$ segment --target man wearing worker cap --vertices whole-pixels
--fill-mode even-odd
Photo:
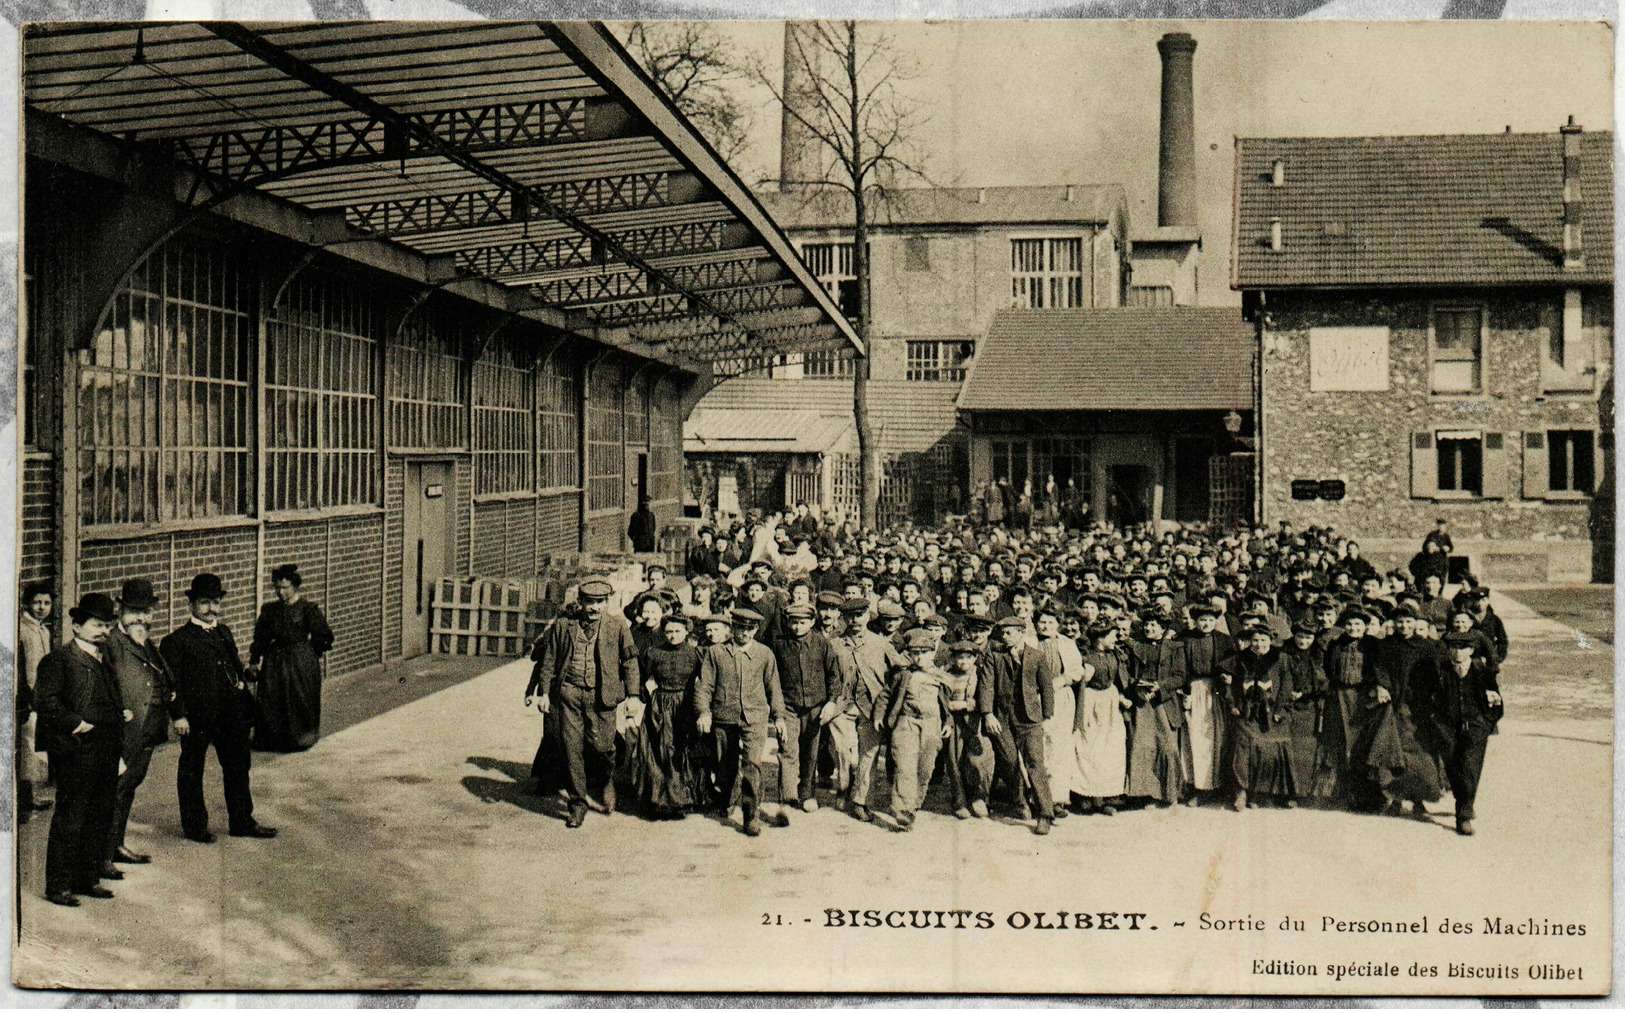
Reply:
[[[866,598],[851,598],[841,608],[847,620],[847,630],[832,643],[841,669],[842,683],[840,715],[830,725],[840,760],[837,781],[853,817],[867,821],[878,800],[874,779],[883,739],[875,723],[876,703],[889,681],[892,672],[908,663],[884,635],[874,630],[864,620],[870,607]]]
[[[947,707],[943,674],[932,660],[937,647],[937,638],[923,628],[907,631],[903,639],[910,664],[897,671],[876,702],[873,722],[878,729],[889,734],[894,768],[891,808],[896,830],[905,832],[911,829],[934,772],[944,733],[943,722]]]
[[[719,760],[718,787],[724,809],[731,809],[737,785],[743,833],[755,837],[763,831],[761,767],[770,725],[782,744],[788,736],[777,662],[772,650],[755,639],[764,617],[748,607],[737,607],[730,614],[734,634],[729,642],[707,648],[702,657],[699,678],[694,692],[699,734],[714,737]],[[770,826],[786,827],[790,822],[782,807],[765,817]]]
[[[1451,660],[1442,674],[1434,718],[1434,726],[1455,805],[1456,831],[1465,837],[1474,835],[1475,804],[1489,736],[1493,734],[1504,707],[1494,668],[1483,658],[1473,656],[1478,640],[1474,633],[1452,632],[1443,639]]]
[[[606,580],[593,578],[579,585],[576,605],[537,640],[531,656],[535,663],[525,696],[526,707],[534,703],[544,716],[557,706],[557,762],[563,769],[570,804],[566,828],[580,828],[590,807],[611,814],[617,805],[613,780],[617,710],[628,701],[639,703],[640,677],[636,646],[631,629],[622,617],[605,607],[615,588]],[[602,804],[592,798],[594,792],[601,794]]]

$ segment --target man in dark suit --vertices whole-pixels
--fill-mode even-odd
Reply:
[[[146,777],[155,745],[168,740],[168,722],[174,718],[177,733],[185,737],[191,728],[182,711],[170,668],[149,636],[153,612],[159,603],[150,582],[139,577],[125,581],[118,600],[119,612],[118,626],[106,640],[104,652],[117,677],[125,706],[133,715],[123,728],[122,757],[125,769],[119,776],[112,829],[108,839],[103,874],[106,878],[123,879],[112,863],[147,864],[151,857],[125,848],[125,836],[135,793]]]
[[[625,700],[639,698],[640,678],[636,644],[625,620],[605,607],[614,587],[606,581],[592,578],[579,585],[577,607],[540,637],[531,655],[535,663],[525,698],[526,707],[534,704],[546,716],[554,706],[559,706],[558,725],[569,794],[568,829],[581,827],[589,807],[612,814],[616,803],[613,776],[615,749],[616,710]],[[601,792],[602,805],[591,800],[594,791]]]
[[[1495,674],[1482,657],[1473,656],[1478,642],[1472,633],[1450,633],[1444,639],[1451,659],[1440,680],[1433,721],[1449,784],[1455,799],[1456,831],[1463,836],[1474,836],[1475,802],[1485,757],[1488,737],[1493,734],[1502,712],[1503,704]]]
[[[250,782],[251,701],[246,691],[247,673],[230,628],[220,620],[220,605],[225,593],[220,577],[210,572],[195,575],[187,592],[192,617],[162,640],[159,651],[176,679],[179,706],[190,722],[189,732],[182,736],[177,781],[183,834],[189,839],[204,844],[215,842],[203,793],[203,773],[209,747],[213,745],[223,775],[229,834],[240,837],[271,838],[277,831],[254,821]]]
[[[117,619],[116,605],[107,594],[86,594],[70,612],[74,639],[50,652],[39,664],[36,686],[39,743],[52,754],[56,768],[57,802],[47,844],[46,898],[56,905],[79,906],[77,895],[109,899],[114,893],[99,884],[115,804],[122,725],[129,715],[122,702],[118,681],[106,658],[104,645]]]
[[[1001,649],[990,655],[990,677],[978,684],[978,712],[983,715],[984,727],[993,746],[996,771],[1019,798],[1024,782],[1021,770],[1023,762],[1032,797],[1030,804],[1035,821],[1034,834],[1047,835],[1052,828],[1054,807],[1045,759],[1043,722],[1054,714],[1054,681],[1061,673],[1060,655],[1052,642],[1026,644],[1026,622],[1014,616],[999,620],[995,628]]]

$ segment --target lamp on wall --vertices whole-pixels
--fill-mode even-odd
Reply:
[[[1243,421],[1242,417],[1236,410],[1232,409],[1223,416],[1223,425],[1227,432],[1233,436],[1239,435]]]

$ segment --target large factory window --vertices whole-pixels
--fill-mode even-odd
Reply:
[[[388,349],[390,412],[389,444],[394,448],[420,450],[454,450],[464,448],[467,415],[462,392],[465,365],[460,350],[464,345],[461,325],[449,314],[418,310],[403,329],[401,341]]]
[[[539,485],[544,489],[576,488],[579,484],[578,448],[580,432],[580,388],[577,368],[573,363],[550,359],[536,374],[539,437],[538,446]]]
[[[1019,308],[1076,308],[1085,306],[1083,242],[1081,238],[1026,238],[1011,240],[1012,260],[1012,305]]]
[[[530,374],[529,355],[516,347],[515,343],[498,338],[474,365],[472,380],[473,404],[473,455],[476,495],[528,492],[533,489],[535,388]]]
[[[909,340],[906,345],[906,361],[905,380],[923,382],[962,382],[974,350],[974,342],[959,340]]]
[[[273,511],[297,510],[374,504],[378,501],[376,309],[363,284],[304,273],[292,283],[267,321],[266,380],[266,508]]]
[[[191,240],[169,243],[141,264],[117,296],[107,324],[96,335],[91,348],[79,354],[79,474],[82,521],[89,525],[148,524],[250,514],[255,500],[252,398],[252,345],[250,281],[227,245]]]
[[[622,400],[625,393],[622,371],[614,362],[600,364],[593,368],[588,393],[588,512],[608,512],[622,509],[625,502],[624,477],[623,409]]]

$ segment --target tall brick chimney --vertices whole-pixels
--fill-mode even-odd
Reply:
[[[781,122],[780,190],[786,190],[797,184],[816,181],[819,177],[820,159],[819,142],[810,130],[792,114],[791,109],[809,110],[812,103],[810,97],[815,92],[814,68],[807,63],[816,59],[816,46],[806,34],[809,29],[808,23],[787,20],[784,25],[784,50],[782,92],[784,105]]]
[[[1181,32],[1165,34],[1157,44],[1162,61],[1158,226],[1197,226],[1193,92],[1193,57],[1197,44],[1190,34]]]
[[[1585,264],[1582,225],[1583,199],[1581,189],[1581,141],[1583,129],[1570,114],[1567,123],[1560,128],[1563,145],[1563,269],[1568,270],[1584,270]]]

